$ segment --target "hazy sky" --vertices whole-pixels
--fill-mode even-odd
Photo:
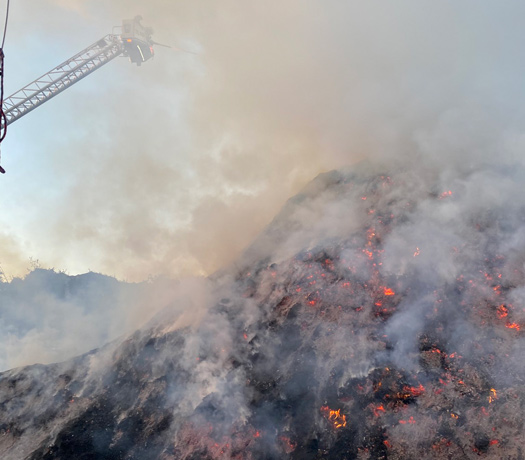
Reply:
[[[320,172],[364,159],[402,159],[438,165],[459,164],[502,156],[508,161],[522,161],[525,121],[525,32],[522,26],[525,6],[521,1],[455,0],[342,1],[338,0],[241,1],[225,0],[19,0],[12,2],[6,45],[6,91],[8,95],[105,35],[124,18],[143,15],[143,24],[155,28],[154,40],[198,53],[193,54],[157,47],[155,59],[139,67],[117,59],[11,126],[2,148],[2,162],[8,173],[0,178],[0,265],[8,277],[26,274],[31,257],[45,267],[53,267],[73,274],[92,270],[132,281],[155,275],[207,274],[232,260],[272,218],[286,199]]]

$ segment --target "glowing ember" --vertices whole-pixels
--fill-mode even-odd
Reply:
[[[510,329],[514,329],[518,331],[520,330],[520,325],[518,323],[512,322],[512,323],[510,322],[506,324],[506,327]]]
[[[444,192],[438,197],[441,199],[442,199],[452,196],[452,192],[453,191],[449,190]]]
[[[497,394],[497,393],[496,389],[492,388],[491,388],[489,397],[488,398],[488,402],[491,403],[496,400],[498,399]]]
[[[384,295],[387,296],[391,296],[395,295],[395,293],[392,289],[385,287],[384,290]]]
[[[408,420],[399,420],[399,423],[402,424],[415,424],[416,422],[413,417],[412,415]]]
[[[422,395],[425,391],[425,389],[423,385],[421,384],[417,387],[404,386],[404,390],[407,392],[412,396],[417,397]]]
[[[336,411],[331,409],[327,406],[322,406],[321,411],[325,417],[332,423],[335,429],[338,429],[346,426],[346,417],[344,414],[340,414],[340,408]]]
[[[497,314],[500,319],[505,317],[508,316],[508,310],[504,305],[500,305],[497,309]]]
[[[374,408],[373,411],[375,416],[378,417],[382,413],[386,413],[386,411],[383,405],[379,405],[379,406]]]
[[[416,249],[413,255],[415,257],[419,256],[420,254],[420,248],[418,247],[416,247]]]
[[[297,443],[292,441],[290,438],[285,436],[282,436],[279,438],[282,444],[284,452],[287,454],[292,453],[296,448],[297,447]]]

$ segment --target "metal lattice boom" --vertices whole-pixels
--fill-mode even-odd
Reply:
[[[4,111],[6,115],[8,125],[15,121],[66,89],[124,52],[124,48],[119,37],[115,35],[109,34],[98,41],[21,89],[4,100]]]

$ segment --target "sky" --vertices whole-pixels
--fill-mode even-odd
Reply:
[[[335,0],[244,1],[176,0],[19,0],[12,3],[5,47],[5,87],[8,95],[112,31],[122,19],[142,15],[144,24],[154,28],[154,40],[180,49],[157,47],[155,58],[138,68],[120,57],[9,127],[1,152],[1,163],[8,172],[0,178],[0,266],[6,280],[25,275],[33,265],[74,274],[93,271],[131,282],[158,276],[206,275],[235,260],[238,255],[270,221],[288,199],[321,172],[367,160],[383,162],[404,161],[456,168],[497,157],[506,162],[522,162],[525,126],[525,34],[521,21],[525,7],[520,1],[456,0],[343,1]]]

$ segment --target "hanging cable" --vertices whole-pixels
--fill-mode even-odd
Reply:
[[[0,118],[1,126],[0,143],[5,139],[7,131],[7,118],[3,108],[4,94],[4,55],[3,48],[0,48]]]
[[[4,47],[6,35],[7,28],[8,22],[9,12],[10,0],[7,0],[7,5],[5,22],[3,36],[1,48],[3,49]]]
[[[10,0],[7,0],[6,14],[2,41],[0,49],[0,144],[5,139],[7,132],[7,117],[4,111],[4,73],[5,75],[4,66],[4,48],[5,42],[8,23],[9,14]],[[4,174],[5,172],[4,168],[0,165],[0,173]]]

